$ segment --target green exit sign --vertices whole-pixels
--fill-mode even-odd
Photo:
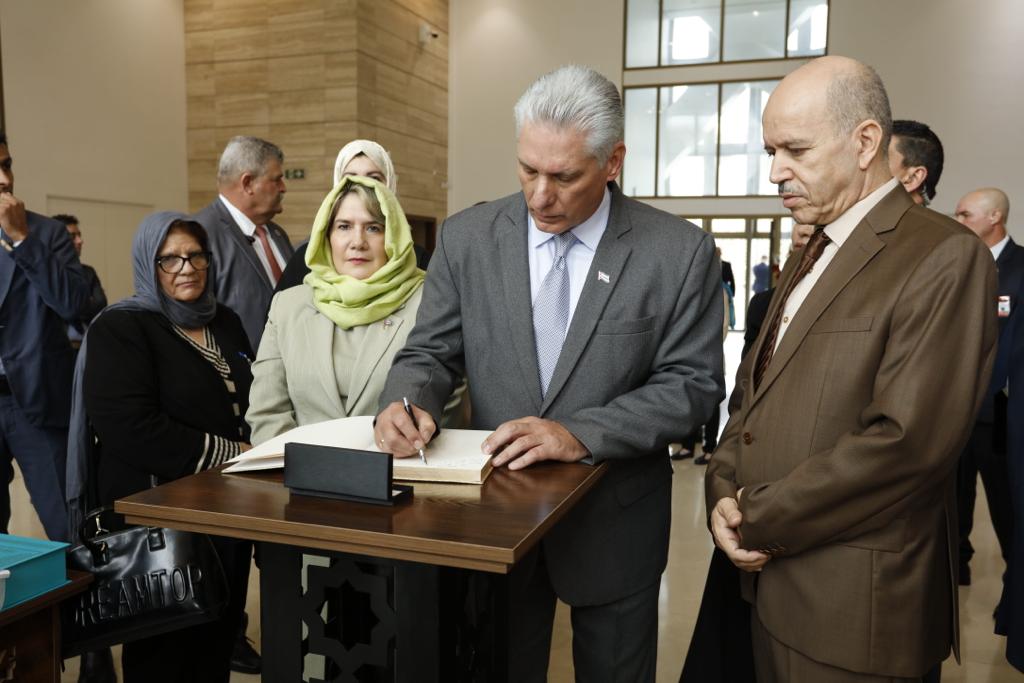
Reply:
[[[294,180],[301,180],[305,178],[305,169],[300,168],[296,169],[286,169],[284,174],[285,179]]]

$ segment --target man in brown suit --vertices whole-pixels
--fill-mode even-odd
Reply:
[[[717,545],[743,570],[741,591],[752,607],[754,653],[759,683],[916,680],[957,648],[955,467],[991,372],[996,331],[993,304],[997,283],[991,256],[979,239],[950,219],[915,204],[889,172],[886,154],[892,123],[885,87],[872,69],[852,59],[830,56],[810,62],[785,78],[771,96],[762,118],[766,151],[773,156],[771,178],[796,222],[819,226],[806,248],[788,261],[758,340],[739,368],[733,413],[708,471],[706,490],[711,529]]]

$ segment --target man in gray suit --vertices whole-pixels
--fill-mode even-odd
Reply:
[[[622,103],[615,85],[588,68],[569,65],[536,80],[516,104],[518,172],[523,192],[463,211],[447,220],[430,264],[416,325],[395,360],[381,398],[374,436],[384,449],[405,458],[430,441],[446,400],[464,372],[471,388],[473,428],[494,430],[482,446],[498,466],[519,469],[550,460],[609,466],[594,488],[515,569],[510,578],[509,681],[543,681],[546,677],[556,596],[571,606],[576,679],[590,681],[653,681],[655,676],[659,582],[667,560],[672,474],[665,447],[704,423],[724,394],[721,336],[723,317],[719,266],[711,237],[685,221],[624,197],[615,183],[625,155]],[[401,407],[404,396],[414,405],[418,431]]]
[[[277,146],[258,138],[247,136],[236,136],[229,141],[220,159],[218,170],[218,198],[193,216],[207,231],[213,258],[210,270],[216,299],[238,314],[254,349],[258,349],[274,289],[293,250],[285,231],[270,220],[283,210],[282,203],[286,189],[283,179],[283,154]]]

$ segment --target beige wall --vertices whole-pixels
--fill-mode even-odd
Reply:
[[[515,141],[512,109],[521,92],[537,77],[566,63],[579,63],[593,67],[618,84],[621,80],[623,0],[452,0],[451,11],[449,142],[449,210],[453,213],[479,201],[497,198],[518,190],[514,162]]]
[[[186,209],[184,41],[182,0],[1,0],[0,23],[7,132],[15,162],[17,195],[32,209],[46,214],[50,198],[60,198],[60,208],[73,208],[75,198],[95,202],[124,203],[159,208]],[[107,269],[128,268],[125,238],[133,226],[114,225],[111,233],[119,236],[113,243],[98,234],[90,243],[90,237],[108,226],[84,224],[86,244],[83,260],[96,266],[102,278]],[[112,298],[128,293],[118,284]]]
[[[1016,122],[1024,108],[1024,89],[1019,69],[1024,57],[1018,43],[1024,32],[1024,15],[1019,0],[985,0],[979,3],[949,0],[831,0],[830,52],[861,58],[876,67],[887,84],[896,117],[920,119],[933,127],[945,143],[946,165],[933,208],[950,213],[960,195],[978,186],[995,185],[1005,188],[1017,209],[1011,211],[1011,232],[1024,243],[1024,175],[1019,172],[1019,157],[1024,145],[1024,128]],[[590,64],[621,85],[623,0],[454,0],[452,4],[449,177],[449,205],[452,211],[514,191],[512,104],[528,83],[539,74],[569,60]],[[777,201],[769,199],[701,199],[693,200],[659,200],[658,205],[676,213],[697,215],[783,213]],[[692,78],[736,78],[736,70],[708,66]],[[626,74],[628,83],[650,82],[653,71]],[[743,66],[743,76],[764,76],[765,64]],[[783,75],[787,69],[768,65]]]
[[[945,152],[945,166],[933,208],[951,214],[959,197],[976,188],[993,184],[1006,190],[1011,200],[1010,230],[1018,242],[1024,242],[1024,175],[1020,171],[1024,132],[1019,120],[1024,109],[1024,80],[1021,75],[1024,56],[1020,41],[1024,31],[1024,9],[1019,0],[986,0],[972,3],[948,0],[834,0],[830,26],[831,51],[865,60],[876,68],[887,85],[895,118],[917,119],[930,125],[942,139]]]

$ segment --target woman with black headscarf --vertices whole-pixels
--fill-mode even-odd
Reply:
[[[252,378],[249,366],[252,352],[239,318],[231,310],[216,303],[206,277],[212,258],[204,229],[181,213],[161,212],[146,217],[138,228],[132,247],[135,295],[106,309],[90,326],[83,349],[85,361],[82,383],[85,413],[98,441],[98,458],[91,463],[99,504],[106,505],[135,492],[215,466],[248,448],[249,431],[244,421]],[[213,536],[231,591],[229,606],[220,620],[125,644],[122,657],[124,681],[228,682],[231,651],[245,602],[251,544]]]

